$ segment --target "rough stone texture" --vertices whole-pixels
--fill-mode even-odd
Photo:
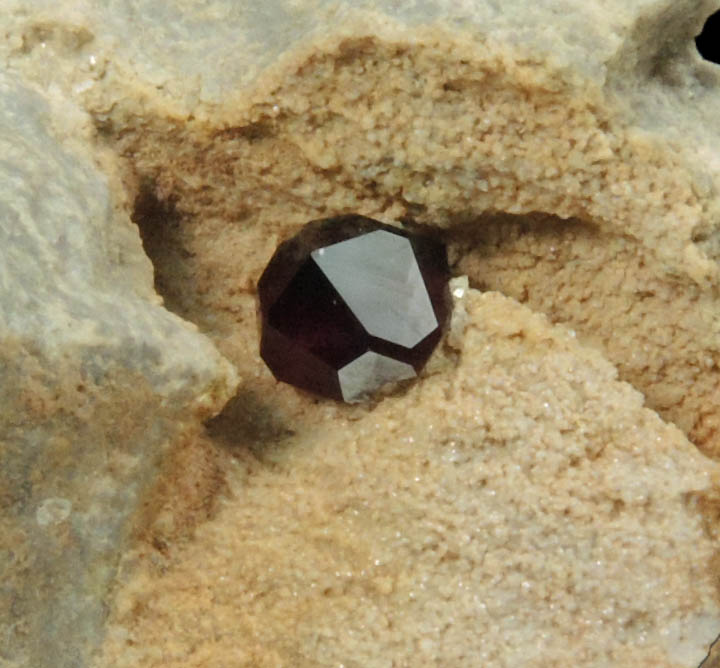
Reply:
[[[159,564],[145,558],[120,592],[102,666],[279,666],[554,665],[697,666],[720,620],[712,578],[705,566],[715,549],[698,516],[688,512],[684,496],[708,485],[708,463],[675,427],[663,423],[600,355],[507,297],[472,292],[457,314],[458,366],[427,378],[403,396],[385,400],[373,411],[330,410],[316,416],[315,426],[255,458],[241,451],[228,477],[230,489],[215,519],[199,528],[192,543],[175,546]]]
[[[718,668],[720,665],[720,643],[716,640],[711,647],[708,654],[703,663],[700,664],[701,668]]]
[[[102,216],[87,206],[97,188],[88,171],[35,199],[80,197],[67,224],[89,249],[76,282],[56,260],[51,274],[13,265],[10,290],[45,303],[79,306],[35,320],[2,300],[14,329],[1,320],[4,358],[2,430],[6,478],[30,499],[2,517],[11,580],[0,613],[13,620],[3,659],[21,665],[83,665],[81,642],[98,643],[103,623],[97,615],[121,540],[109,539],[100,579],[48,558],[57,578],[38,559],[69,543],[85,502],[37,479],[63,479],[68,468],[50,466],[60,454],[26,463],[33,452],[57,452],[89,472],[104,464],[116,495],[94,508],[120,508],[114,536],[132,508],[153,500],[137,521],[139,544],[125,558],[101,665],[391,665],[474,664],[471,653],[487,653],[489,665],[693,665],[720,628],[717,587],[718,496],[694,493],[718,467],[697,455],[671,421],[707,455],[720,456],[720,312],[718,308],[720,125],[717,115],[718,68],[699,59],[691,39],[717,3],[646,0],[635,2],[484,1],[350,2],[175,3],[135,0],[89,3],[6,2],[0,59],[52,103],[53,135],[67,144],[85,122],[78,144],[93,148],[118,197]],[[506,294],[471,297],[468,329],[408,394],[363,409],[316,404],[275,383],[258,359],[254,285],[276,245],[308,220],[347,212],[432,225],[446,232],[456,267],[477,287]],[[217,407],[232,379],[207,342],[151,302],[147,265],[125,233],[129,209],[155,267],[155,286],[169,309],[199,326],[244,378],[237,395],[205,434],[189,427],[172,439],[169,424],[213,385],[207,410]],[[81,370],[104,321],[113,324],[106,369],[87,415],[68,367]],[[174,453],[150,497],[139,493],[153,470],[124,465],[166,440]],[[64,257],[36,240],[52,239],[42,207],[28,210],[20,239],[35,244],[25,257]],[[38,181],[77,171],[70,156]],[[7,139],[21,144],[26,133],[16,113]],[[46,576],[50,595],[42,605],[29,597]],[[18,394],[5,378],[49,387]],[[110,252],[127,244],[134,248],[127,267]],[[215,502],[221,511],[192,538],[192,527],[212,513]],[[46,322],[71,322],[66,332],[45,333]],[[171,368],[157,375],[148,350]],[[217,501],[222,468],[230,494]],[[203,382],[191,380],[183,365],[194,365]],[[134,329],[121,315],[141,314]],[[36,145],[53,155],[53,140]]]
[[[236,373],[195,329],[161,307],[152,287],[152,267],[143,252],[137,230],[112,203],[107,184],[87,155],[78,155],[60,144],[49,130],[50,109],[41,97],[4,75],[0,79],[0,143],[3,159],[0,169],[0,508],[0,661],[3,666],[83,666],[100,636],[105,616],[104,599],[135,514],[139,512],[149,484],[154,481],[163,450],[175,439],[179,424],[200,420],[219,408],[232,391]]]
[[[691,38],[711,10],[708,3],[620,3],[602,10],[592,5],[562,12],[556,3],[500,14],[490,3],[479,2],[454,10],[475,18],[427,28],[415,26],[420,13],[407,17],[408,25],[357,10],[335,12],[331,31],[321,10],[314,17],[326,37],[314,36],[296,23],[297,53],[286,43],[281,59],[261,76],[255,67],[242,67],[233,75],[220,46],[208,49],[203,38],[182,43],[196,58],[179,59],[169,33],[185,34],[196,28],[203,16],[186,12],[180,24],[158,22],[160,36],[143,42],[162,44],[163,57],[151,58],[156,46],[138,52],[132,62],[121,57],[142,31],[126,26],[130,40],[107,36],[111,26],[121,31],[123,11],[106,21],[88,13],[89,34],[65,83],[92,111],[101,132],[121,140],[117,146],[147,189],[192,222],[179,230],[176,245],[196,255],[187,262],[175,262],[173,271],[194,274],[188,267],[209,257],[208,272],[222,273],[224,250],[207,247],[218,236],[250,249],[260,265],[277,239],[309,218],[346,211],[412,216],[420,222],[466,230],[483,228],[488,209],[521,215],[537,211],[588,223],[614,243],[597,242],[594,252],[611,264],[619,252],[643,265],[629,273],[647,315],[638,323],[626,322],[621,342],[610,317],[588,325],[613,297],[593,273],[573,277],[573,294],[584,296],[565,311],[555,302],[552,317],[566,322],[599,345],[664,418],[677,422],[706,453],[717,451],[718,343],[712,305],[717,283],[717,179],[720,131],[711,100],[718,78],[717,67],[698,58]],[[25,17],[14,25],[10,63],[35,72],[62,72],[66,60],[56,55],[80,28]],[[217,19],[238,28],[259,17],[216,4]],[[664,329],[653,324],[676,306],[675,292],[683,294],[684,316]],[[138,3],[132,17],[152,21],[154,3]],[[190,301],[186,286],[172,279],[166,291]],[[256,47],[241,50],[234,39],[232,48],[243,65]],[[271,39],[262,22],[250,40]],[[219,75],[223,96],[207,80]],[[470,276],[478,285],[483,276],[478,268]],[[188,78],[201,64],[206,74]],[[186,86],[190,102],[175,89]],[[195,303],[194,320],[205,317]],[[248,266],[248,274],[256,278],[258,267]],[[432,2],[421,10],[433,17]],[[265,53],[277,53],[263,41]]]

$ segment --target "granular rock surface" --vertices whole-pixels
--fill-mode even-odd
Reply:
[[[500,294],[470,292],[457,336],[460,364],[430,376],[403,396],[382,401],[372,412],[314,407],[309,426],[261,451],[240,450],[229,466],[229,490],[214,519],[198,529],[192,542],[174,546],[159,560],[144,558],[120,593],[106,648],[106,666],[325,666],[629,665],[683,666],[698,660],[696,640],[710,636],[718,622],[714,585],[706,567],[714,546],[689,508],[690,492],[708,486],[708,463],[675,427],[663,423],[597,352],[582,347],[572,335]],[[213,430],[235,447],[232,428],[220,423]]]
[[[720,453],[720,241],[718,69],[698,55],[693,40],[715,3],[659,0],[572,3],[466,0],[326,2],[196,3],[143,0],[86,5],[9,0],[0,56],[19,93],[5,102],[46,98],[49,110],[28,126],[18,114],[7,113],[7,145],[15,146],[0,193],[5,204],[0,326],[3,354],[0,493],[8,502],[0,542],[8,585],[0,593],[0,660],[12,666],[599,666],[696,666],[720,630],[718,464]],[[457,303],[451,336],[410,389],[358,407],[320,401],[277,383],[258,355],[256,283],[277,245],[311,220],[348,213],[429,230],[447,242],[453,271],[470,279]],[[41,146],[57,158],[58,170],[44,168]],[[100,523],[79,526],[89,506]]]

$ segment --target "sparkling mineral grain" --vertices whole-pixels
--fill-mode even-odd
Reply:
[[[261,355],[277,379],[321,395],[350,402],[358,401],[388,383],[413,378],[426,362],[439,340],[449,311],[447,255],[443,245],[427,237],[414,235],[359,215],[348,215],[309,223],[296,236],[280,245],[258,283],[262,324]]]

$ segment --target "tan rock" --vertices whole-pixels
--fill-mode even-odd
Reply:
[[[174,545],[158,564],[139,547],[139,563],[119,593],[101,666],[205,666],[618,665],[686,666],[698,663],[720,620],[713,578],[706,567],[715,549],[690,501],[692,491],[706,488],[712,466],[678,431],[642,405],[642,395],[618,379],[615,368],[568,333],[500,294],[470,292],[466,300],[467,319],[457,365],[427,377],[404,396],[384,400],[371,411],[316,412],[314,426],[252,456],[232,420],[217,422],[212,436],[225,438],[239,453],[228,465],[229,490],[214,520],[198,528],[191,542]]]
[[[136,510],[137,547],[124,557],[101,665],[690,665],[699,661],[720,629],[714,539],[717,529],[716,465],[699,454],[718,456],[720,313],[717,306],[719,127],[716,66],[700,60],[692,41],[713,3],[646,0],[558,4],[483,1],[345,2],[271,0],[249,5],[218,0],[198,6],[150,1],[94,6],[39,2],[31,12],[12,0],[0,54],[9,68],[53,102],[55,134],[67,140],[88,111],[98,135],[79,143],[95,149],[117,190],[117,220],[137,222],[166,308],[196,324],[244,378],[238,394],[203,434],[198,412],[182,421],[153,492],[142,492],[122,505]],[[341,211],[408,220],[444,229],[456,272],[468,275],[472,286],[505,294],[473,292],[458,310],[452,342],[409,393],[373,405],[350,408],[316,401],[276,384],[258,358],[254,284],[279,241],[306,221]],[[125,415],[184,414],[185,403],[165,400],[151,373],[124,379],[127,357],[119,356],[112,396],[123,396]],[[45,530],[62,531],[78,500],[49,487],[28,516]],[[212,410],[232,376],[205,338],[182,339],[206,351],[199,366],[213,394],[203,405]],[[101,438],[118,415],[90,413],[89,424],[104,445],[126,444],[127,423]],[[71,655],[74,635],[48,636],[46,662]],[[51,422],[60,451],[76,457],[75,427]],[[153,312],[171,336],[188,330],[160,308]],[[184,382],[184,402],[209,396]],[[171,369],[187,348],[162,351]],[[37,419],[24,403],[21,434]],[[143,313],[151,300],[148,281],[140,292]],[[59,608],[55,600],[42,611],[52,620]],[[25,377],[28,361],[16,364],[16,377]],[[74,396],[63,383],[58,400]]]

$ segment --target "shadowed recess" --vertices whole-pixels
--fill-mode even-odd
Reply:
[[[184,295],[179,288],[184,282],[180,280],[189,270],[188,263],[193,254],[184,248],[182,222],[180,214],[176,210],[174,200],[161,201],[157,196],[153,184],[145,181],[136,197],[131,219],[138,226],[144,249],[153,265],[154,271],[154,286],[157,293],[163,298],[165,307],[169,310],[184,317],[188,316]]]
[[[698,51],[703,58],[713,63],[720,64],[720,10],[708,17],[700,34],[696,36],[695,40]]]
[[[280,445],[283,440],[293,436],[294,432],[273,409],[271,404],[264,401],[258,393],[242,385],[235,396],[228,402],[220,413],[205,424],[208,436],[232,453],[247,449],[261,461],[265,459],[268,452]]]

